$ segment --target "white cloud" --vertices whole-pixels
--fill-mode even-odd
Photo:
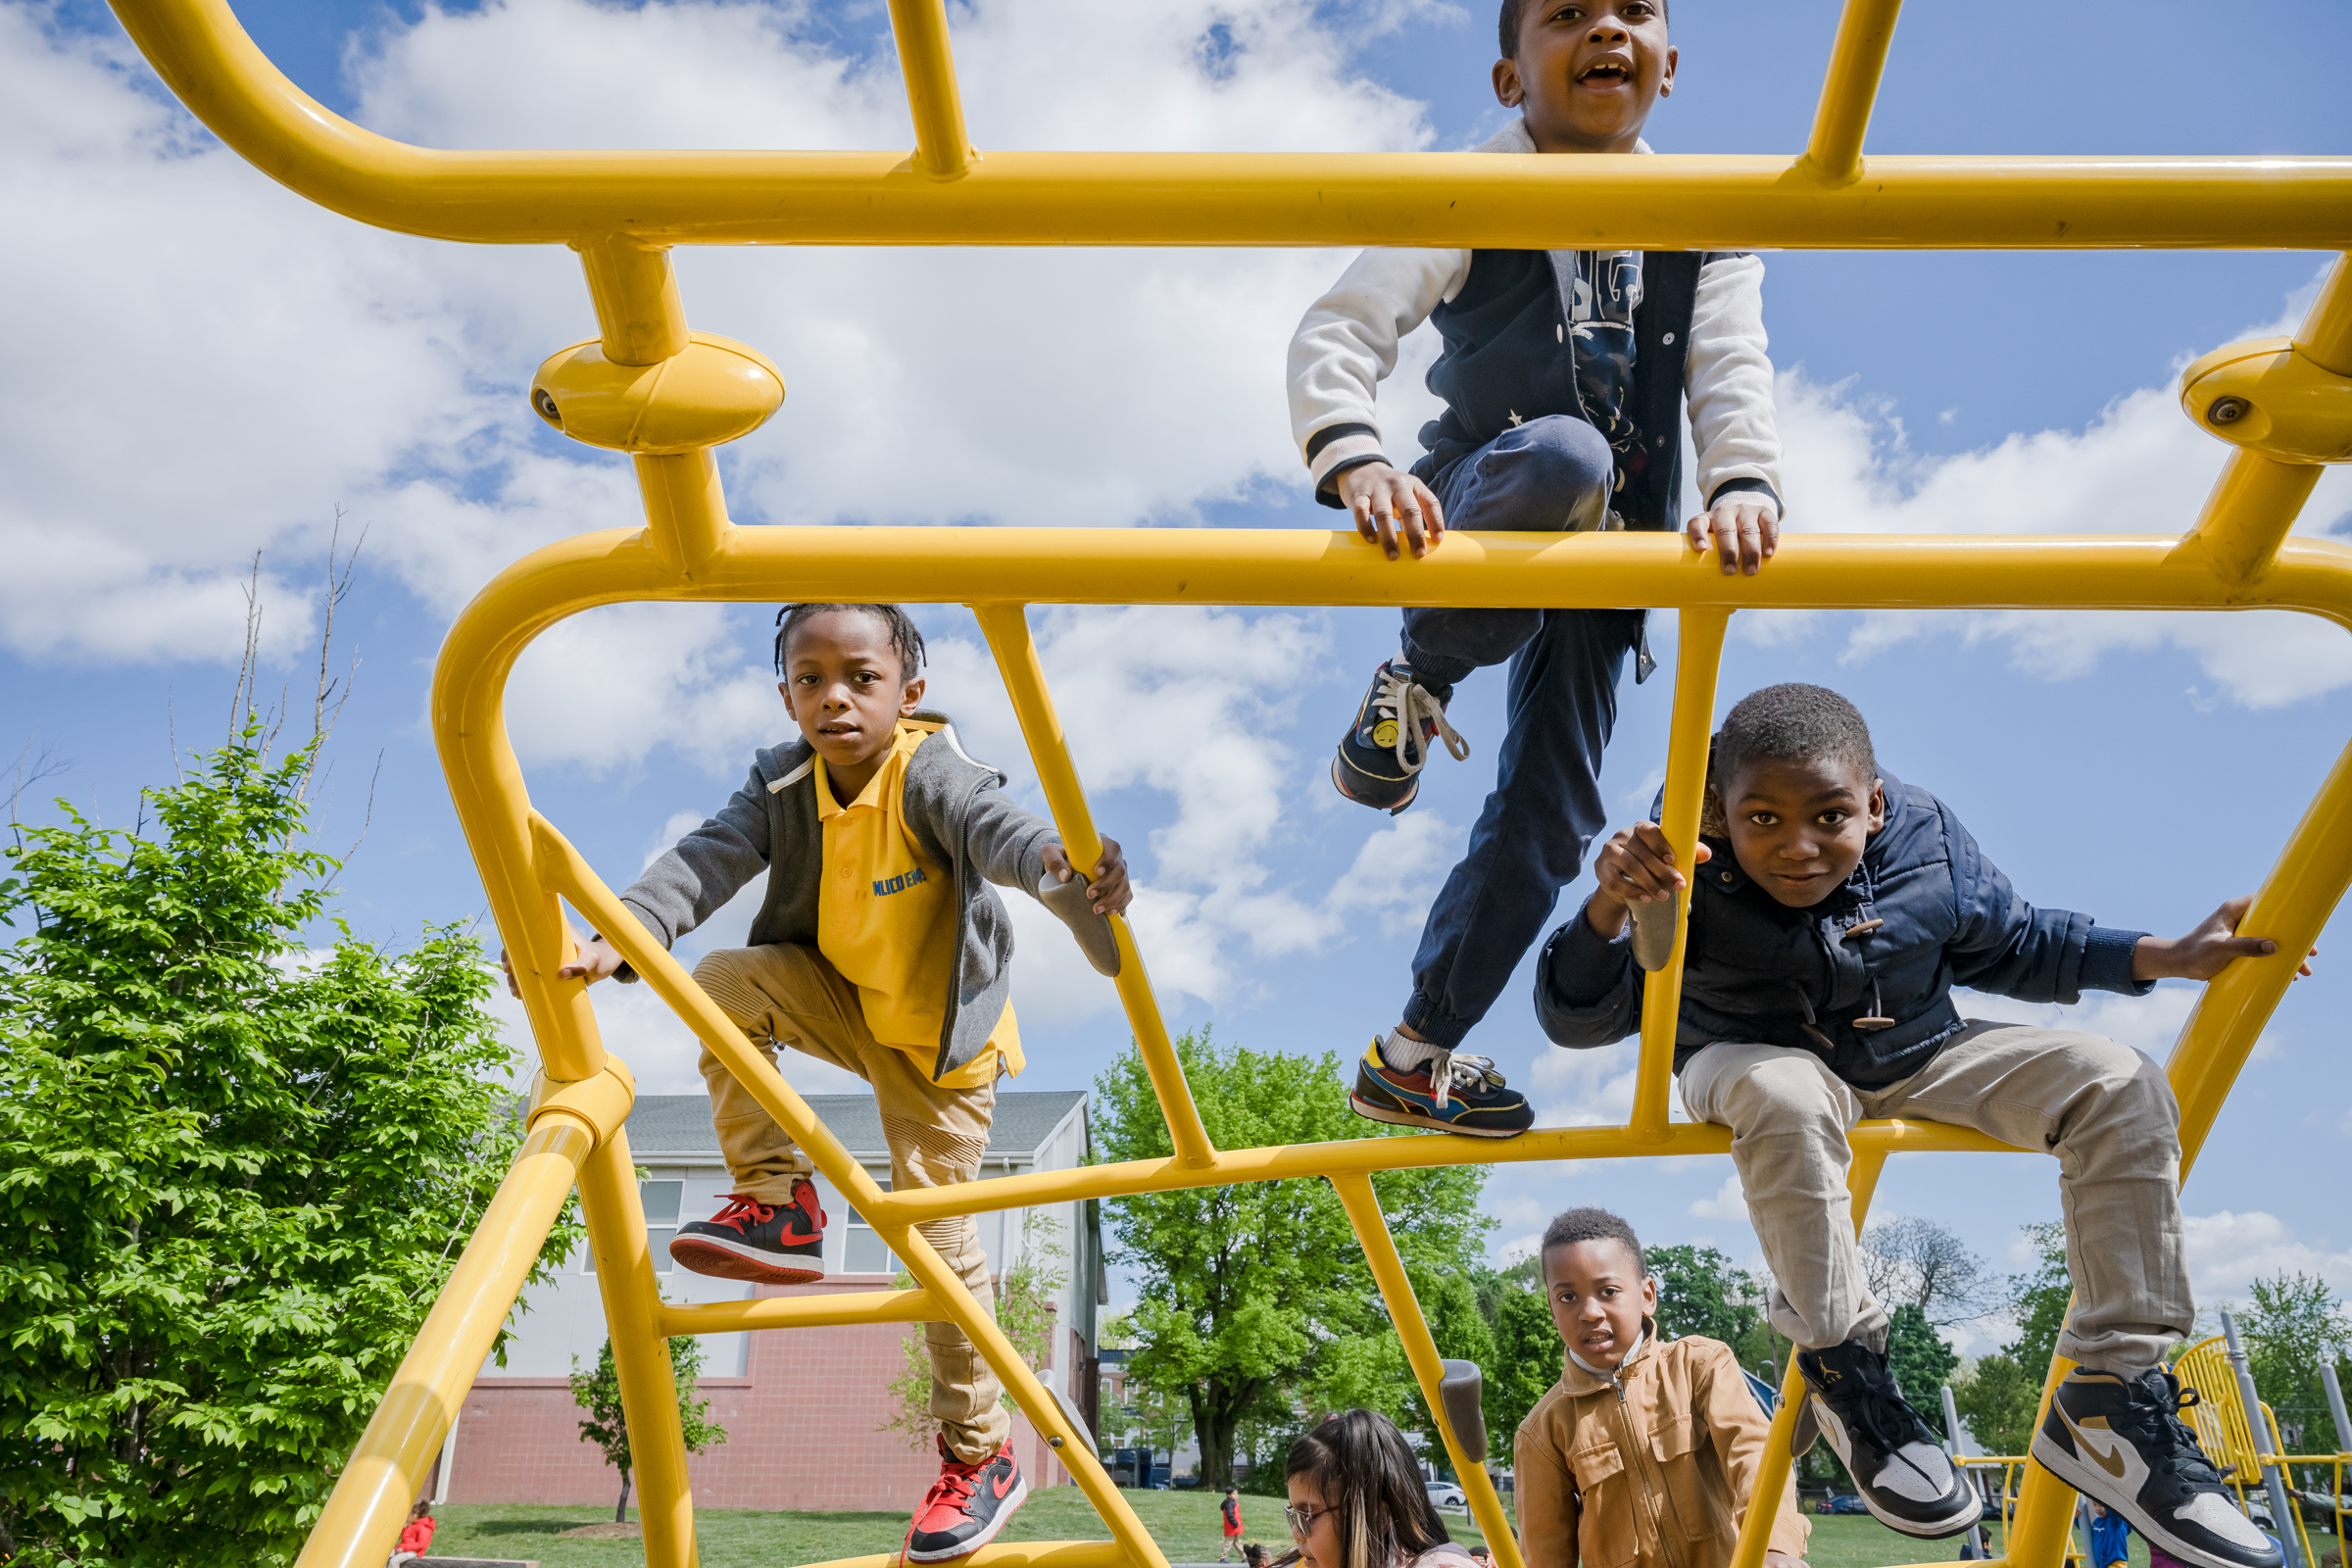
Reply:
[[[2352,1293],[2352,1250],[2332,1250],[2300,1240],[2286,1222],[2267,1211],[2226,1212],[2184,1216],[2185,1253],[2197,1301],[2209,1307],[2249,1299],[2252,1281],[2284,1273],[2310,1275],[2327,1280],[2339,1294]]]
[[[2112,993],[2090,993],[2075,1005],[2036,1004],[1964,989],[1954,991],[1954,1001],[1964,1017],[2096,1034],[2126,1044],[2161,1062],[2166,1057],[2205,988],[2191,984],[2160,984],[2152,993],[2137,997]]]
[[[1550,1127],[1625,1125],[1631,1117],[1639,1054],[1639,1040],[1628,1040],[1605,1047],[1587,1050],[1546,1049],[1537,1055],[1531,1067],[1530,1098],[1537,1107],[1536,1125]]]
[[[1710,1197],[1693,1201],[1687,1211],[1695,1217],[1744,1225],[1748,1224],[1748,1214],[1742,1187],[1736,1170],[1727,1175],[1716,1193]]]

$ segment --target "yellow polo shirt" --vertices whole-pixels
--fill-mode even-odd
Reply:
[[[851,805],[838,804],[821,758],[815,760],[813,775],[822,835],[818,951],[858,989],[866,1023],[876,1040],[910,1055],[927,1078],[938,1062],[946,996],[957,962],[954,868],[935,865],[923,856],[904,816],[905,772],[914,752],[939,726],[903,719],[884,764]],[[976,1088],[1024,1067],[1013,1009],[1008,1001],[980,1055],[936,1082],[947,1088]]]

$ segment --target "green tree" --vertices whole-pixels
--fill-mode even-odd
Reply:
[[[472,938],[435,928],[401,955],[342,935],[327,952],[305,951],[301,933],[323,917],[334,860],[302,847],[302,787],[318,743],[271,764],[256,727],[203,760],[177,786],[148,791],[134,830],[104,829],[62,804],[62,822],[23,830],[0,889],[0,914],[19,934],[0,954],[0,1205],[9,1237],[0,1276],[0,1556],[20,1566],[289,1562],[513,1155],[519,1137],[499,1080],[515,1064],[484,1004],[490,973]],[[541,1278],[577,1244],[568,1219],[541,1251]]]
[[[1754,1283],[1716,1248],[1679,1244],[1644,1248],[1644,1261],[1658,1284],[1656,1322],[1661,1339],[1670,1341],[1697,1334],[1736,1347],[1762,1321]]]
[[[2066,1263],[2064,1227],[2059,1221],[2048,1221],[2022,1226],[2035,1256],[2035,1264],[2025,1273],[2008,1277],[2008,1311],[2019,1326],[2019,1337],[2004,1348],[2026,1367],[2034,1370],[2038,1379],[2047,1375],[2072,1297],[2072,1286]]]
[[[2283,1273],[2252,1283],[2253,1305],[2242,1314],[2241,1333],[2259,1396],[2272,1407],[2289,1446],[2304,1451],[2338,1451],[2349,1438],[2335,1433],[2320,1374],[2322,1365],[2335,1364],[2340,1382],[2352,1385],[2352,1318],[2347,1318],[2343,1303],[2323,1278]]]
[[[1979,1357],[1953,1380],[1956,1409],[1987,1455],[2025,1455],[2029,1450],[2046,1368],[2033,1369],[2005,1350]]]
[[[1061,1242],[1057,1224],[1046,1211],[1032,1208],[1024,1212],[1017,1259],[999,1276],[996,1308],[998,1325],[1033,1371],[1044,1366],[1054,1319],[1053,1305],[1056,1292],[1068,1281],[1068,1248]],[[931,1448],[939,1426],[929,1410],[933,1373],[923,1328],[916,1324],[902,1336],[903,1365],[886,1393],[886,1418],[876,1431],[896,1433],[917,1451]],[[894,1277],[894,1289],[912,1289],[914,1280],[903,1270]],[[1012,1410],[1020,1409],[1017,1397],[1007,1389],[1004,1401]]]
[[[606,1339],[593,1371],[583,1374],[575,1356],[569,1381],[575,1403],[588,1412],[578,1425],[581,1436],[601,1447],[608,1463],[619,1472],[621,1483],[614,1520],[625,1523],[632,1480],[633,1461],[614,1356],[610,1338]],[[700,1339],[687,1334],[666,1341],[686,1453],[701,1453],[727,1440],[727,1431],[709,1420],[710,1400],[699,1396],[699,1379],[706,1357]]]
[[[1330,1184],[1297,1179],[1137,1195],[1111,1201],[1109,1218],[1119,1260],[1141,1276],[1136,1330],[1143,1344],[1129,1370],[1152,1388],[1186,1391],[1207,1486],[1228,1484],[1237,1430],[1277,1392],[1293,1408],[1364,1402],[1409,1420],[1414,1399],[1362,1250]],[[1204,1031],[1178,1039],[1176,1049],[1206,1128],[1220,1148],[1234,1150],[1378,1136],[1388,1130],[1352,1114],[1337,1057],[1304,1058],[1221,1046]],[[1372,1181],[1400,1253],[1417,1284],[1471,1274],[1492,1221],[1478,1211],[1483,1166],[1380,1172]],[[1099,1149],[1108,1160],[1161,1159],[1173,1153],[1169,1135],[1140,1055],[1131,1045],[1097,1081]]]
[[[1905,1301],[1889,1312],[1888,1363],[1902,1396],[1939,1432],[1943,1429],[1940,1388],[1960,1362],[1958,1356],[1934,1329],[1921,1305]]]
[[[1492,1451],[1507,1462],[1520,1424],[1561,1375],[1565,1349],[1539,1285],[1522,1287],[1496,1296],[1491,1322],[1496,1356],[1487,1384],[1485,1402]]]

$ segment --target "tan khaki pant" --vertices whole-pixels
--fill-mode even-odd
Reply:
[[[996,1094],[994,1082],[974,1089],[941,1089],[906,1054],[872,1039],[855,988],[815,949],[795,944],[709,953],[696,967],[695,980],[772,1063],[777,1046],[789,1046],[857,1074],[872,1086],[892,1165],[893,1187],[900,1191],[960,1184],[974,1178],[987,1144]],[[715,1132],[738,1194],[763,1203],[786,1204],[795,1181],[814,1168],[786,1133],[707,1048],[700,1062],[711,1096]],[[966,1463],[985,1460],[1011,1431],[1000,1380],[959,1328],[935,1321],[924,1326],[932,1370],[931,1414],[941,1423],[949,1447]],[[995,1291],[975,1221],[969,1215],[925,1222],[916,1228],[993,1318]]]
[[[1693,1117],[1733,1129],[1733,1157],[1775,1287],[1769,1313],[1773,1326],[1802,1348],[1825,1348],[1852,1339],[1884,1350],[1888,1317],[1866,1286],[1847,1195],[1848,1132],[1863,1118],[1902,1117],[1975,1128],[2004,1142],[2056,1154],[2075,1307],[2056,1347],[2061,1354],[2095,1369],[2132,1375],[2158,1364],[2194,1320],[2179,1203],[2179,1111],[2163,1070],[2139,1053],[2110,1040],[2082,1033],[1973,1021],[1921,1071],[1884,1090],[1860,1090],[1841,1081],[1810,1052],[1759,1044],[1719,1043],[1693,1055],[1681,1074],[1684,1102]]]

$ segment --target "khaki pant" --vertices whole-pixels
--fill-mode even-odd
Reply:
[[[2183,1255],[2177,1106],[2162,1069],[2128,1046],[2082,1033],[1973,1021],[1921,1071],[1884,1090],[1862,1090],[1845,1084],[1809,1051],[1756,1044],[1718,1043],[1691,1057],[1682,1073],[1682,1097],[1692,1117],[1733,1129],[1733,1156],[1775,1286],[1769,1313],[1773,1325],[1801,1348],[1824,1348],[1854,1339],[1883,1351],[1889,1327],[1886,1312],[1865,1285],[1846,1183],[1849,1131],[1863,1118],[1899,1117],[1971,1127],[2004,1142],[2056,1154],[2075,1306],[2057,1346],[2059,1353],[2094,1369],[2133,1375],[2156,1365],[2191,1326],[2194,1310]]]
[[[892,1165],[892,1186],[899,1191],[957,1184],[974,1179],[984,1152],[993,1116],[995,1085],[950,1090],[933,1084],[907,1054],[873,1040],[855,988],[814,948],[788,944],[710,953],[696,965],[695,980],[771,1062],[777,1046],[789,1046],[858,1075],[873,1088]],[[731,1073],[706,1048],[700,1062],[711,1096],[715,1131],[738,1194],[763,1203],[785,1204],[798,1178],[815,1173],[808,1159]],[[964,1462],[982,1462],[1004,1443],[1011,1431],[1000,1381],[961,1330],[949,1322],[924,1326],[932,1371],[931,1414],[940,1422],[949,1447]],[[993,1282],[974,1219],[969,1215],[925,1222],[916,1228],[993,1318],[995,1306]]]

